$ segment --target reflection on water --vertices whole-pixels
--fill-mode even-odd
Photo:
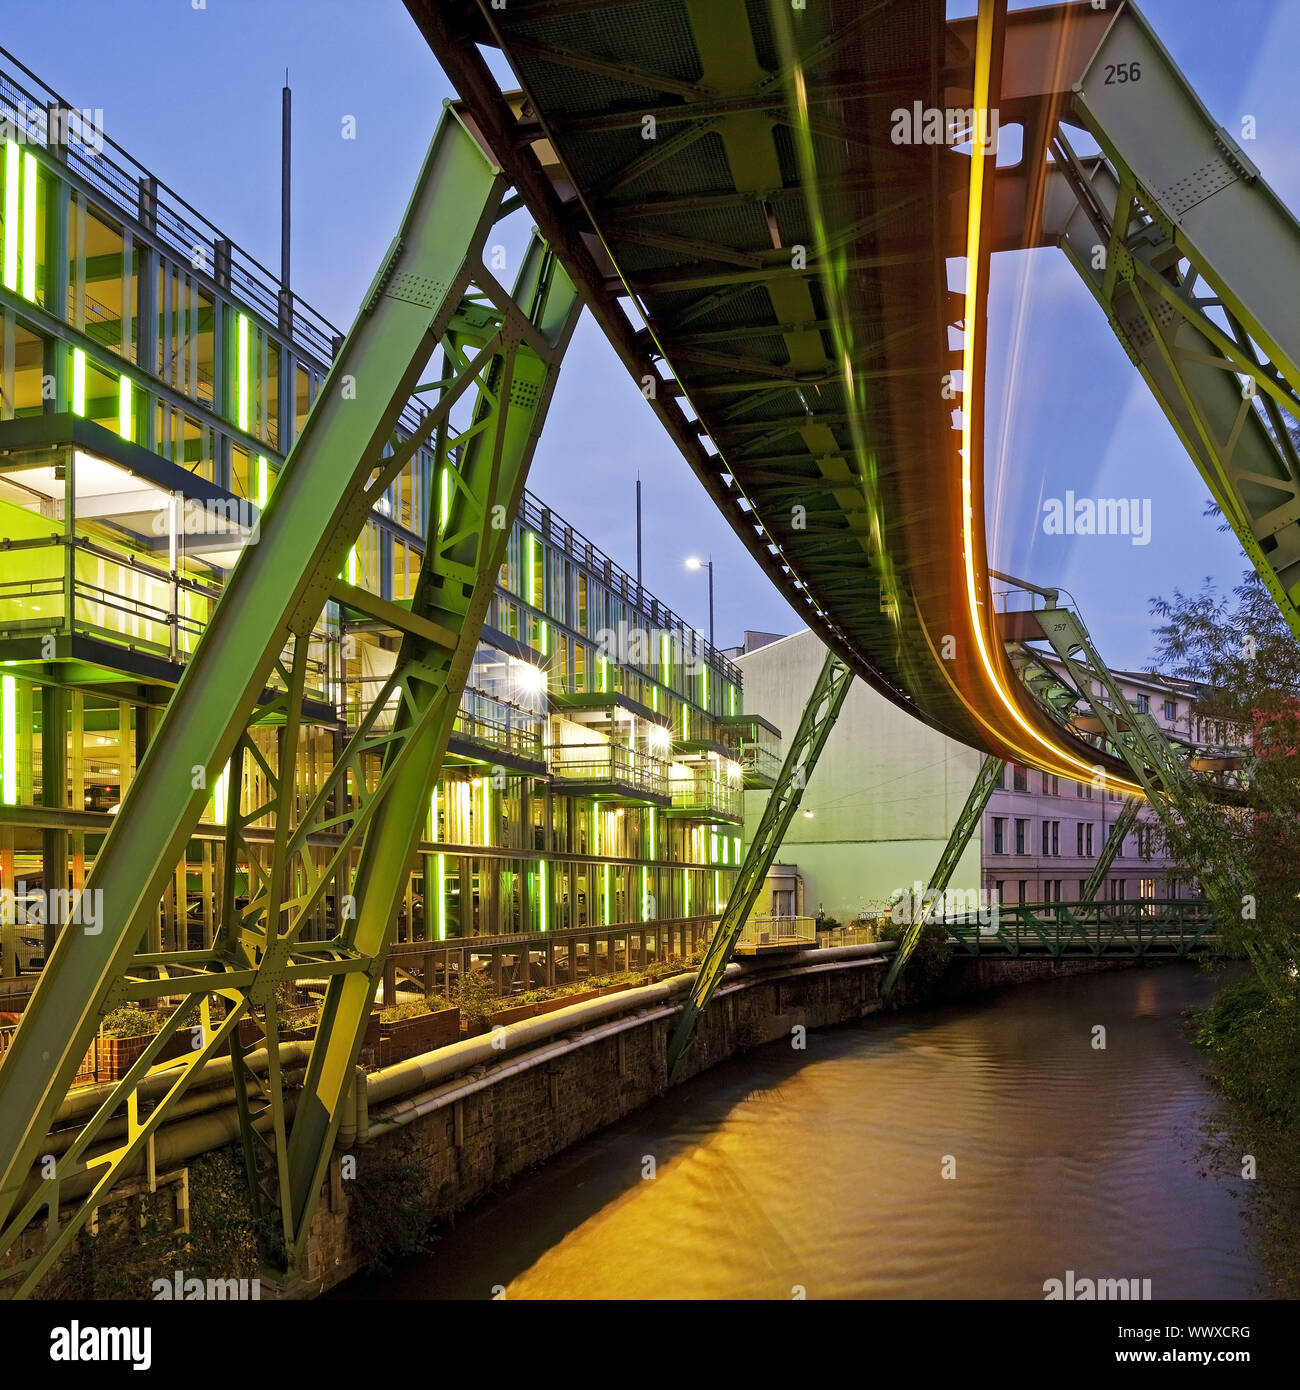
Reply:
[[[1239,1221],[1241,1183],[1199,1177],[1194,1155],[1217,1103],[1182,1028],[1181,1011],[1208,1001],[1217,984],[1190,966],[1175,965],[1024,986],[948,1008],[920,1010],[810,1035],[806,1053],[775,1043],[704,1075],[621,1124],[573,1148],[459,1222],[427,1256],[384,1280],[355,1280],[342,1297],[479,1298],[503,1284],[509,1298],[789,1298],[802,1285],[810,1298],[1042,1298],[1044,1280],[1054,1277],[1150,1278],[1154,1298],[1242,1298],[1259,1293],[1259,1268]],[[656,1160],[654,1180],[642,1179],[646,1157]],[[956,1177],[940,1177],[946,1158]]]

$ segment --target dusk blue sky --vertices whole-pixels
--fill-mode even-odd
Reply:
[[[264,264],[278,267],[280,91],[287,66],[294,95],[294,290],[345,328],[394,231],[450,86],[399,0],[205,0],[59,0],[7,0],[0,42],[76,107],[103,108],[106,132]],[[1245,563],[1237,543],[1202,516],[1207,490],[1085,289],[1060,253],[1046,250],[997,260],[991,302],[988,456],[990,469],[1006,473],[1004,513],[989,520],[993,562],[1037,582],[1069,589],[1112,665],[1139,666],[1150,656],[1149,596],[1198,586],[1205,575],[1235,584]],[[683,567],[687,555],[712,554],[716,564],[717,641],[730,645],[746,627],[789,632],[802,625],[717,513],[589,317],[584,315],[565,363],[529,487],[631,571],[635,564],[633,488],[639,470],[645,486],[645,583],[701,629],[707,624],[706,578]],[[1141,7],[1214,116],[1235,133],[1244,114],[1256,116],[1257,137],[1247,151],[1288,206],[1300,209],[1300,167],[1293,110],[1300,0],[1146,0]],[[1041,504],[1071,488],[1077,495],[1150,497],[1153,539],[1141,548],[1120,537],[1077,539],[1042,534]],[[1027,314],[1017,315],[1019,286],[1028,275]],[[346,115],[356,117],[356,140],[340,138]]]

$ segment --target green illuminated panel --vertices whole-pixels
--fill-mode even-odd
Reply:
[[[133,436],[132,388],[130,378],[124,374],[119,378],[119,433],[122,438],[129,441]]]
[[[446,897],[445,874],[445,857],[444,853],[438,853],[437,858],[436,885],[437,889],[437,920],[438,940],[446,940]]]
[[[0,678],[0,800],[7,805],[16,805],[18,794],[17,763],[17,751],[16,678],[7,675]]]
[[[603,867],[603,921],[605,925],[609,925],[611,921],[610,867],[607,862]]]
[[[38,166],[35,156],[28,151],[23,158],[24,183],[23,194],[23,228],[22,295],[34,303],[36,296],[36,280],[37,262],[36,229]]]
[[[649,892],[648,869],[644,865],[641,872],[642,874],[642,894],[641,917],[642,922],[649,921]]]
[[[267,458],[259,455],[257,461],[257,494],[256,499],[259,509],[266,507],[269,492],[269,464]]]
[[[691,887],[690,883],[689,870],[683,869],[683,916],[689,916],[691,908]]]
[[[250,325],[246,316],[240,313],[237,317],[237,423],[240,429],[245,431],[249,430],[249,349]]]
[[[18,254],[20,152],[16,143],[8,140],[5,151],[5,203],[4,224],[3,279],[4,286],[13,291],[18,291]]]
[[[72,356],[72,411],[79,416],[84,416],[85,412],[86,374],[86,360],[85,353],[80,349],[74,349]]]
[[[539,862],[539,923],[541,932],[547,932],[549,925],[549,911],[547,869],[547,861],[544,859]]]

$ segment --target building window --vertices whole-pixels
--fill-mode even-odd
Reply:
[[[1050,821],[1044,820],[1041,827],[1042,831],[1041,837],[1042,851],[1043,856],[1059,856],[1059,831],[1060,825],[1059,821]]]
[[[1172,722],[1176,720],[1177,714],[1177,702],[1171,699],[1166,699],[1163,704],[1163,714],[1166,721]]]
[[[1022,855],[1026,853],[1026,844],[1029,820],[1017,818],[1015,822],[1015,854]]]
[[[1018,880],[1018,905],[1024,905],[1027,901],[1027,880]]]
[[[1091,823],[1080,822],[1076,826],[1076,854],[1081,857],[1093,855],[1093,827]]]
[[[993,853],[1002,854],[1006,853],[1005,840],[1006,817],[994,817],[992,822],[993,828]]]
[[[1004,881],[998,879],[994,884],[996,902],[1000,903],[1003,897],[1004,885]]]
[[[1013,790],[1018,791],[1027,791],[1028,777],[1027,769],[1018,765],[1013,765]]]
[[[1051,847],[1051,855],[1058,858],[1060,854],[1060,821],[1052,821],[1050,841]]]
[[[1137,712],[1142,713],[1149,713],[1149,697],[1145,694],[1136,694],[1135,705]]]
[[[1078,881],[1079,885],[1078,892],[1078,901],[1082,902],[1087,889],[1087,880],[1082,879]]]

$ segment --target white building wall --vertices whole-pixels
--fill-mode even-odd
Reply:
[[[819,908],[844,923],[865,911],[887,904],[895,890],[910,890],[915,880],[928,881],[976,776],[982,755],[915,720],[862,682],[855,680],[777,859],[799,867],[805,883],[805,911],[815,914]],[[825,657],[825,646],[807,629],[736,659],[743,673],[745,707],[779,726],[788,747]],[[974,835],[950,883],[951,888],[976,889],[981,885],[979,834]],[[751,790],[745,793],[746,843],[755,835],[768,792]]]

